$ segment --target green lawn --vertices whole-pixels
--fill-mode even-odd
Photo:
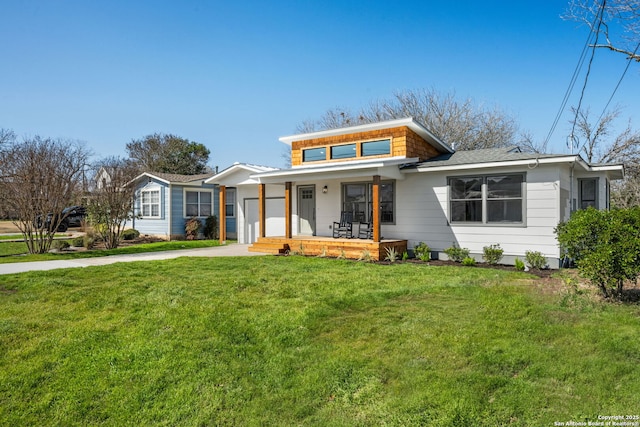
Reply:
[[[219,246],[219,241],[215,240],[195,240],[191,241],[174,241],[140,244],[108,250],[96,250],[84,252],[66,252],[28,255],[25,242],[0,242],[0,264],[7,263],[58,260],[99,257],[112,255],[129,254],[175,250],[201,248]]]
[[[114,425],[240,425],[395,426],[418,425],[451,426],[552,426],[556,422],[597,421],[599,415],[637,415],[640,411],[640,307],[599,303],[550,292],[545,283],[524,274],[477,268],[437,267],[413,264],[381,265],[303,257],[245,257],[241,258],[191,258],[2,276],[0,283],[0,425]]]

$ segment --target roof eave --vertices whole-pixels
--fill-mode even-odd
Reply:
[[[379,130],[396,127],[406,126],[427,141],[435,145],[437,149],[442,152],[453,153],[453,149],[443,142],[421,124],[416,121],[411,117],[406,118],[366,124],[342,128],[332,129],[283,137],[279,138],[280,141],[290,146],[293,142],[298,141],[336,136]]]

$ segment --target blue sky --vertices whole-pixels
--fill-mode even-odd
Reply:
[[[508,1],[270,1],[221,2],[217,1],[85,1],[0,1],[0,127],[12,129],[20,136],[38,135],[85,141],[96,157],[126,155],[125,143],[154,132],[171,133],[205,144],[211,151],[211,165],[224,168],[236,161],[283,167],[281,136],[293,134],[301,121],[318,118],[329,108],[342,107],[356,110],[374,100],[390,98],[396,91],[426,88],[475,100],[477,104],[499,108],[515,117],[521,129],[531,132],[536,140],[543,140],[549,132],[587,36],[587,28],[559,18],[569,3],[565,0],[532,2]],[[627,63],[623,55],[597,51],[583,103],[598,117]],[[640,129],[640,65],[633,63],[612,103],[624,107],[620,127],[631,117],[633,128]],[[549,144],[552,152],[565,152],[570,114],[566,110]],[[580,76],[568,105],[577,105],[584,75]]]

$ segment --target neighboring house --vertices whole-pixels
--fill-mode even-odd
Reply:
[[[599,209],[609,208],[609,181],[624,178],[624,166],[617,164],[589,164],[578,155],[542,155],[522,152],[515,147],[456,152],[412,118],[403,119],[284,137],[279,140],[291,146],[292,168],[280,170],[269,170],[237,164],[206,181],[220,186],[222,195],[228,186],[234,189],[237,238],[240,243],[254,243],[262,237],[279,236],[290,239],[302,236],[332,236],[333,222],[339,219],[343,211],[352,212],[355,222],[373,222],[372,242],[376,243],[391,239],[403,239],[410,250],[421,241],[426,243],[442,257],[443,250],[454,245],[470,249],[473,256],[480,259],[485,245],[500,244],[505,254],[503,261],[512,263],[516,257],[523,258],[526,251],[540,251],[552,267],[558,267],[562,256],[554,230],[558,223],[568,219],[571,211],[592,206]]]
[[[190,175],[185,175],[149,172],[144,172],[129,183],[135,186],[134,212],[135,218],[126,225],[135,228],[142,234],[162,237],[168,239],[180,239],[185,237],[185,222],[192,217],[199,218],[202,222],[210,215],[217,215],[218,209],[218,190],[215,185],[206,183],[214,174]]]

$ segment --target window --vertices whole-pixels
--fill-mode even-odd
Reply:
[[[331,146],[331,159],[340,159],[351,158],[356,157],[356,144],[349,144],[345,145]]]
[[[371,216],[373,211],[373,183],[346,183],[342,185],[342,210],[353,213],[354,222],[368,222],[372,220]],[[381,223],[394,223],[395,219],[394,214],[395,207],[394,198],[394,185],[393,181],[382,181],[379,192],[380,198],[380,213]]]
[[[320,161],[326,160],[326,150],[325,146],[320,148],[315,148],[307,149],[303,150],[303,162]]]
[[[515,175],[499,175],[449,178],[450,210],[450,222],[457,222],[485,224],[504,223],[523,223],[524,204],[523,189],[524,175],[519,174]]]
[[[225,216],[230,218],[235,217],[235,208],[236,190],[232,188],[227,188],[225,198]]]
[[[585,209],[591,207],[598,208],[597,200],[597,196],[598,178],[592,178],[590,179],[579,179],[579,191],[580,209]]]
[[[160,190],[141,190],[141,212],[143,218],[160,218]]]
[[[185,217],[205,217],[212,214],[212,191],[185,191]]]
[[[388,138],[384,140],[372,141],[367,142],[363,142],[361,148],[363,157],[369,156],[373,156],[390,154],[391,142]]]

